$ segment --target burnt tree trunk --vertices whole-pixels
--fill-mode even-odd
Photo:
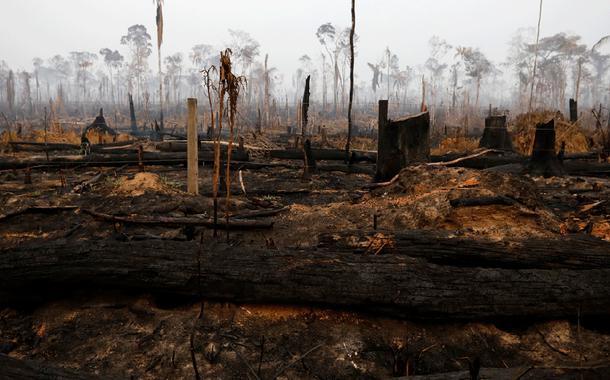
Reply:
[[[316,163],[314,155],[312,151],[310,139],[306,139],[304,144],[304,148],[303,150],[304,154],[305,172],[305,176],[306,176],[316,171]]]
[[[485,119],[485,127],[482,138],[480,139],[479,146],[481,148],[495,149],[509,151],[513,151],[513,147],[511,138],[508,132],[506,124],[507,120],[506,116],[490,116]]]
[[[355,235],[362,241],[357,247],[337,240],[325,241],[316,249],[290,249],[270,250],[262,248],[218,245],[207,250],[198,272],[199,243],[193,242],[157,241],[122,242],[107,240],[62,242],[26,245],[0,250],[0,303],[9,305],[43,300],[74,289],[95,291],[99,289],[142,292],[194,300],[202,292],[205,299],[244,302],[321,305],[339,308],[354,308],[387,315],[417,319],[454,319],[470,320],[516,318],[573,318],[579,310],[581,317],[610,316],[610,244],[597,239],[583,238],[532,239],[507,243],[467,239],[426,231],[412,231],[391,236]]]
[[[556,176],[560,176],[564,174],[564,170],[562,165],[557,156],[555,148],[556,138],[554,119],[546,123],[537,124],[533,149],[528,169],[530,173],[547,177]]]
[[[308,121],[309,100],[310,96],[310,75],[308,75],[306,79],[304,92],[302,104],[301,129],[301,135],[304,140],[307,133]]]
[[[129,100],[130,116],[130,120],[131,122],[130,127],[132,132],[136,132],[138,131],[135,111],[133,99],[132,94],[128,93]]]
[[[575,99],[571,99],[570,98],[569,103],[570,122],[575,124],[578,120],[578,112],[577,101],[573,100]]]
[[[387,181],[396,175],[403,168],[409,164],[421,162],[428,162],[430,158],[429,136],[430,130],[430,119],[428,111],[396,121],[388,120],[388,100],[380,100],[379,105],[378,138],[378,151],[377,168],[375,180],[379,182]]]

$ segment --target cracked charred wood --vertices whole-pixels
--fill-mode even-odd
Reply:
[[[215,226],[212,219],[192,217],[169,217],[157,216],[153,217],[149,216],[118,216],[97,212],[92,210],[82,209],[82,212],[100,220],[115,223],[133,224],[138,225],[179,227],[184,226],[203,226],[209,228],[215,228],[236,230],[269,229],[273,227],[273,222],[248,220],[231,220],[226,224]]]
[[[70,369],[66,369],[50,366],[46,364],[27,360],[20,360],[0,353],[0,377],[5,380],[21,380],[25,379],[34,380],[72,380],[119,379],[118,377],[100,376]]]
[[[536,126],[536,131],[533,149],[529,164],[528,165],[528,171],[535,175],[540,175],[548,177],[565,175],[564,169],[556,154],[555,147],[556,142],[555,123],[553,119],[546,123],[541,123]]]
[[[506,126],[507,118],[506,116],[490,116],[485,118],[485,129],[479,143],[479,148],[485,148],[502,150],[507,151],[513,151],[513,147],[511,138]]]
[[[388,119],[388,102],[382,99],[379,103],[378,136],[378,148],[377,167],[375,179],[378,182],[388,181],[407,165],[415,163],[428,162],[430,159],[429,132],[430,134],[430,118],[427,112],[405,118],[400,120],[394,121]]]
[[[199,272],[197,258],[199,247],[197,242],[153,241],[123,242],[104,240],[29,244],[0,250],[0,303],[9,305],[38,302],[74,289],[95,291],[99,289],[150,293],[174,298],[197,299],[202,288],[206,299],[240,302],[321,305],[337,308],[361,309],[373,313],[414,319],[463,320],[550,318],[574,317],[579,310],[581,317],[609,316],[610,312],[610,244],[601,240],[560,238],[552,240],[534,240],[497,243],[445,236],[425,231],[415,231],[400,235],[396,247],[389,241],[381,251],[365,248],[341,247],[337,244],[315,249],[270,249],[219,245],[207,250]]]
[[[15,169],[20,169],[28,167],[42,166],[47,167],[64,167],[86,166],[95,167],[132,165],[134,166],[138,165],[140,161],[137,153],[132,153],[128,154],[93,154],[86,156],[51,156],[48,161],[43,157],[12,158],[0,160],[0,170]],[[143,152],[143,163],[146,165],[177,165],[186,164],[187,160],[187,153],[167,153]],[[249,161],[249,152],[236,150],[232,152],[232,161]],[[199,162],[213,162],[213,152],[203,151],[199,153]]]

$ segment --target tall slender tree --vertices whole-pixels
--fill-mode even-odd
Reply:
[[[537,30],[537,34],[535,47],[534,60],[533,71],[532,75],[530,92],[529,107],[529,111],[531,113],[533,104],[534,85],[536,78],[537,63],[538,53],[538,47],[540,35],[540,31],[542,15],[543,7],[543,0],[540,0],[539,10],[539,14]]]
[[[350,83],[349,94],[348,117],[348,132],[347,141],[345,149],[346,153],[346,161],[349,161],[349,155],[351,142],[353,123],[352,116],[353,106],[354,84],[354,70],[355,62],[354,43],[354,39],[356,24],[355,0],[351,0],[351,13],[352,25],[350,33]]]
[[[161,48],[163,41],[164,22],[163,19],[163,0],[154,0],[157,6],[156,17],[157,37],[158,59],[159,85],[160,112],[159,116],[160,120],[160,127],[162,131],[164,128],[163,103],[163,79],[161,61],[162,61],[161,54]]]

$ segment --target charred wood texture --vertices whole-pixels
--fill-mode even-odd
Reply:
[[[428,162],[430,158],[429,136],[430,128],[430,118],[428,113],[426,112],[397,121],[392,121],[388,119],[388,102],[382,99],[379,103],[378,138],[378,149],[377,168],[375,180],[379,182],[387,181],[394,177],[400,170],[409,164],[421,162]]]
[[[513,151],[513,147],[511,138],[508,132],[506,123],[507,119],[506,116],[490,116],[485,119],[485,127],[482,138],[480,140],[479,147],[484,148],[495,149],[509,151]]]
[[[536,131],[533,149],[529,165],[529,172],[535,175],[541,175],[547,177],[556,176],[560,176],[564,174],[564,170],[562,165],[557,156],[555,149],[556,140],[555,125],[554,120],[550,120],[549,122],[536,125]]]
[[[304,164],[305,162],[305,168],[306,174],[309,174],[316,171],[316,162],[315,157],[312,151],[311,144],[310,140],[309,139],[305,140],[305,141],[303,149],[305,157]]]
[[[132,95],[130,92],[128,95],[129,100],[130,118],[130,128],[132,132],[137,132],[138,130],[134,104]]]
[[[310,76],[308,75],[306,79],[304,92],[302,104],[302,118],[301,133],[303,140],[307,134],[308,120],[308,113],[310,101],[309,102],[310,96]]]
[[[199,293],[197,273],[201,273],[201,286],[205,299],[226,301],[295,304],[318,304],[338,308],[354,308],[387,315],[417,319],[452,319],[559,318],[574,317],[579,309],[582,317],[610,315],[610,243],[588,238],[535,239],[500,243],[452,237],[446,234],[422,231],[413,231],[382,238],[355,233],[323,238],[318,249],[267,249],[235,246],[207,248],[201,262],[201,272],[197,269],[198,244],[192,242],[154,241],[131,242],[103,241],[63,242],[25,245],[0,251],[0,299],[3,304],[22,303],[60,294],[71,289],[101,289],[142,292],[195,299]]]

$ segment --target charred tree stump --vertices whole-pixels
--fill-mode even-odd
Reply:
[[[578,120],[578,112],[577,101],[573,100],[575,99],[571,99],[570,98],[569,103],[570,122],[575,124]]]
[[[137,127],[137,122],[135,113],[135,109],[132,94],[130,93],[128,94],[129,100],[130,116],[130,120],[131,122],[130,127],[132,132],[137,132],[138,128]]]
[[[560,176],[564,174],[564,169],[556,154],[555,148],[556,138],[554,119],[546,123],[537,124],[533,149],[528,169],[530,173],[547,177],[556,176]]]
[[[396,175],[403,168],[409,164],[413,163],[429,161],[430,157],[429,137],[430,127],[430,120],[429,113],[425,112],[409,117],[400,120],[394,121],[388,119],[388,100],[380,100],[379,105],[378,134],[378,150],[377,167],[375,180],[379,182],[387,181]]]
[[[478,146],[481,148],[495,149],[509,151],[513,151],[513,147],[510,135],[508,132],[506,124],[507,120],[506,116],[490,116],[485,119],[485,127],[483,135]]]

